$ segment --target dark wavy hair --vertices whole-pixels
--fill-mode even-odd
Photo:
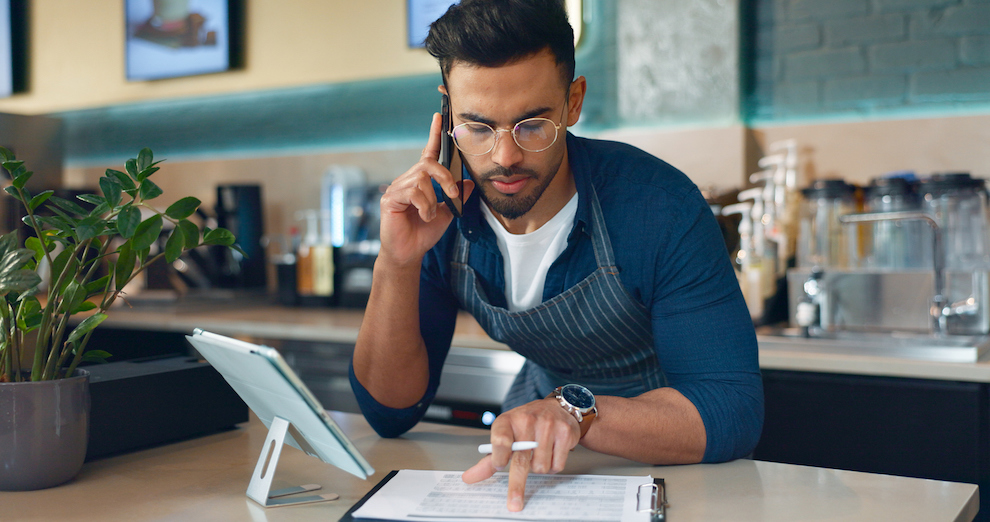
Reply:
[[[431,25],[425,44],[427,51],[439,61],[444,83],[455,61],[485,67],[499,67],[549,48],[558,65],[562,65],[565,88],[573,81],[575,72],[574,33],[568,19],[563,0],[463,0],[448,9],[446,13]]]

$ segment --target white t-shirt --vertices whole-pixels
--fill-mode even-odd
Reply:
[[[526,234],[512,234],[507,231],[485,204],[481,205],[484,216],[496,235],[498,247],[503,257],[506,286],[505,290],[509,311],[520,311],[534,307],[542,302],[546,276],[549,268],[566,247],[568,234],[572,227],[577,210],[578,198],[576,193],[569,202],[552,218],[537,230]]]

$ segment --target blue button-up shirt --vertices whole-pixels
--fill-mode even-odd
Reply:
[[[597,193],[624,287],[650,311],[655,350],[668,385],[683,394],[695,405],[705,425],[707,440],[704,462],[716,462],[742,457],[754,450],[763,426],[763,396],[755,333],[717,223],[697,187],[680,171],[647,153],[625,144],[579,138],[567,133],[567,148],[579,199],[575,220],[564,251],[548,270],[544,291],[545,301],[578,284],[597,268],[589,230],[591,185]],[[399,436],[419,421],[436,392],[444,359],[450,347],[459,305],[451,286],[450,260],[458,230],[470,241],[470,262],[491,305],[506,307],[503,261],[494,234],[481,213],[477,190],[465,204],[463,217],[455,222],[423,260],[420,296],[420,327],[430,358],[430,382],[425,396],[418,404],[406,409],[390,409],[375,401],[351,373],[351,383],[365,417],[381,436]]]

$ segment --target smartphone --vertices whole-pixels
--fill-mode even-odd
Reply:
[[[450,133],[452,129],[452,121],[450,113],[449,97],[443,93],[441,103],[442,126],[441,133],[441,144],[440,148],[439,161],[446,169],[450,170],[452,158],[455,147]],[[440,190],[444,201],[447,205],[452,213],[456,217],[461,217],[463,204],[463,192],[462,173],[460,168],[456,168],[456,172],[451,171],[459,190],[458,197],[455,199],[448,196],[444,190]]]

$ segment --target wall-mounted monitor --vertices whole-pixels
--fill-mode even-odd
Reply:
[[[0,0],[0,98],[7,97],[13,93],[13,53],[12,22],[10,0]]]
[[[237,67],[240,58],[241,0],[124,0],[126,8],[126,76],[128,80],[152,80],[221,72]]]
[[[407,0],[407,23],[408,45],[413,48],[422,48],[431,24],[446,12],[450,6],[459,2],[459,0]],[[575,38],[575,45],[579,44],[583,26],[583,0],[565,0],[565,5],[570,23],[573,29]]]
[[[407,23],[408,45],[413,48],[424,47],[424,42],[429,30],[429,25],[445,13],[450,6],[458,2],[460,0],[407,0]]]

